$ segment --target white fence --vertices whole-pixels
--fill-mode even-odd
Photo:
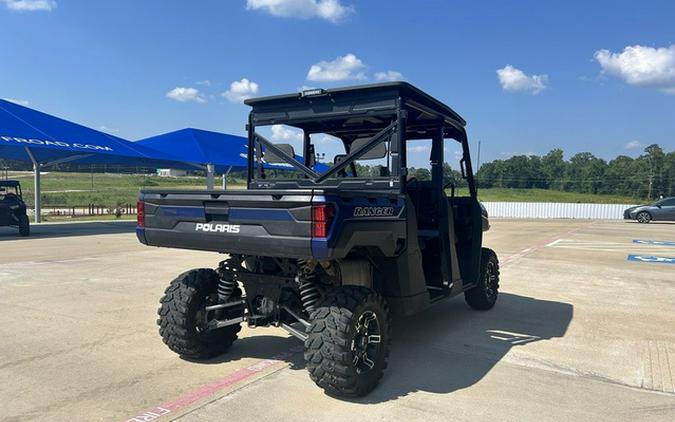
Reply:
[[[488,211],[490,217],[521,218],[549,218],[600,219],[622,219],[624,210],[632,206],[628,204],[624,205],[620,204],[590,204],[568,203],[541,203],[519,202],[484,202],[483,204]]]

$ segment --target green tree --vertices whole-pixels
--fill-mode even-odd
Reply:
[[[602,185],[605,172],[607,168],[607,163],[603,160],[596,157],[591,152],[583,152],[575,155],[571,158],[567,170],[567,180],[565,186],[565,190],[586,193],[598,193]]]
[[[567,164],[564,159],[564,154],[562,149],[553,149],[542,158],[542,170],[547,182],[547,188],[562,190],[564,186],[564,182],[566,167]]]
[[[663,191],[667,188],[664,179],[664,165],[665,155],[661,147],[655,143],[645,148],[645,158],[649,167],[648,168],[648,200],[658,196],[658,193]]]
[[[416,169],[412,167],[410,172],[411,176],[416,178],[416,180],[421,181],[426,181],[431,180],[431,174],[429,170],[429,169],[424,168],[420,168]]]
[[[663,178],[664,184],[664,188],[662,194],[668,197],[675,196],[675,151],[665,154],[664,161]]]

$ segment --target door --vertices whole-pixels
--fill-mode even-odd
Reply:
[[[654,211],[654,220],[667,221],[675,221],[675,198],[670,198],[662,201],[658,203],[657,207]]]

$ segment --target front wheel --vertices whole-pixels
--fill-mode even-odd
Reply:
[[[158,325],[160,334],[164,342],[172,351],[188,359],[207,359],[224,353],[237,338],[237,334],[241,328],[240,324],[231,325],[216,329],[208,329],[209,323],[218,316],[218,311],[206,311],[205,306],[217,304],[217,287],[219,279],[218,274],[212,269],[194,269],[179,275],[169,286],[160,302]]]
[[[386,367],[390,341],[388,308],[383,298],[371,289],[353,286],[342,286],[328,291],[312,314],[310,327],[307,329],[308,337],[305,343],[304,356],[311,379],[329,394],[345,397],[357,397],[366,395],[375,388],[381,378]]]
[[[636,219],[639,223],[643,223],[644,224],[649,223],[652,219],[651,215],[648,212],[644,211],[637,214]]]
[[[19,232],[21,236],[25,237],[29,236],[30,232],[30,223],[28,217],[24,214],[19,217]]]
[[[476,286],[464,292],[465,300],[471,308],[479,310],[489,310],[494,306],[497,300],[499,285],[499,263],[496,253],[492,250],[484,247],[481,252],[481,262],[479,280]]]

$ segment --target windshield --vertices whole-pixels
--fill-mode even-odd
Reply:
[[[340,136],[320,131],[306,131],[299,127],[281,124],[256,126],[254,134],[255,140],[252,179],[255,183],[263,181],[266,185],[286,181],[305,181],[305,183],[320,183],[324,185],[333,185],[351,181],[388,183],[392,177],[392,162],[391,157],[392,137],[390,128],[375,134]],[[273,166],[289,166],[286,170],[269,169]]]
[[[2,200],[19,197],[19,194],[18,187],[8,187],[4,186],[6,187],[0,187],[0,201]]]

